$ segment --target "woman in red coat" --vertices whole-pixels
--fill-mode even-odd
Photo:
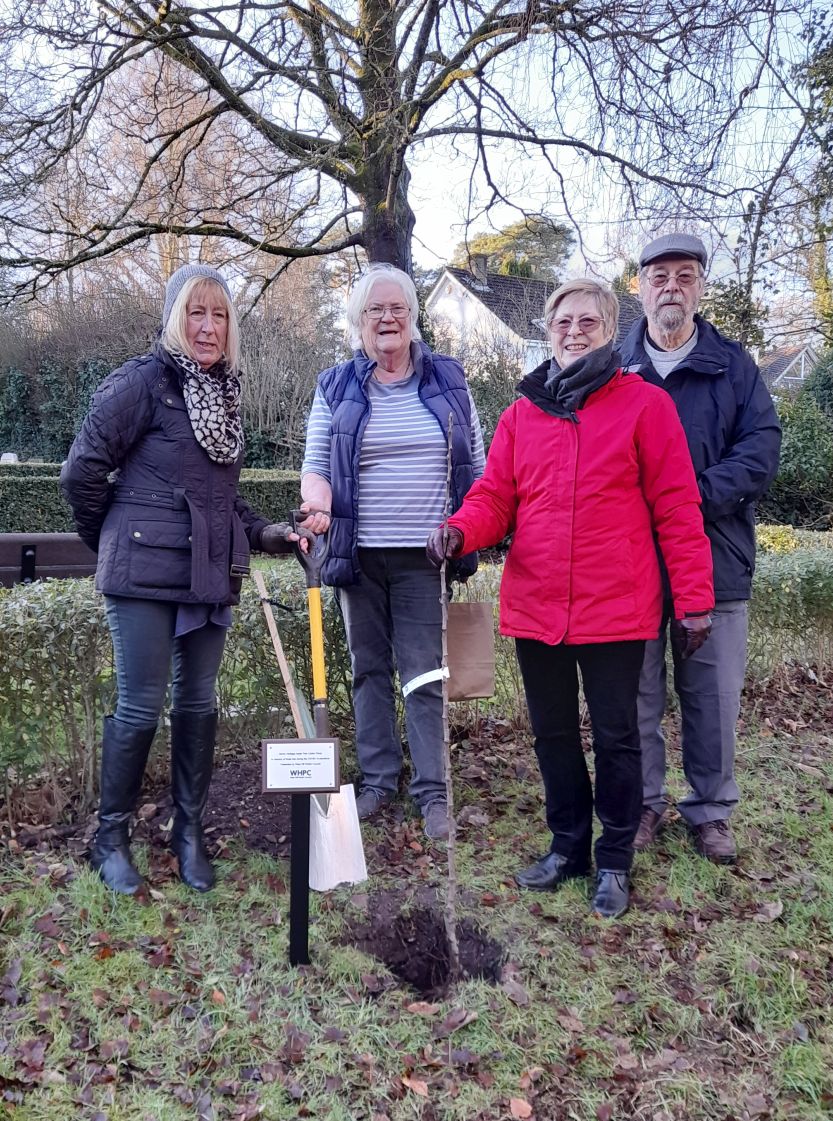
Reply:
[[[595,846],[597,876],[592,911],[612,919],[628,909],[632,845],[640,819],[642,788],[636,705],[644,642],[660,633],[662,590],[656,538],[668,571],[675,610],[677,644],[686,657],[708,637],[713,599],[711,556],[699,509],[700,498],[686,442],[673,402],[662,390],[621,369],[613,344],[619,310],[615,294],[593,280],[576,280],[559,287],[543,309],[554,356],[521,380],[519,398],[500,418],[482,478],[474,484],[457,513],[430,537],[427,551],[433,562],[492,545],[512,533],[501,589],[500,632],[515,638],[546,799],[547,822],[552,834],[551,852],[515,877],[522,887],[544,891],[589,872],[594,798],[580,738],[578,691],[579,669],[592,726],[595,767],[595,809],[603,828]]]

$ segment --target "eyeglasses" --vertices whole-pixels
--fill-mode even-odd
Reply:
[[[408,318],[410,314],[410,310],[407,306],[399,304],[387,305],[381,305],[375,304],[366,308],[363,313],[369,320],[381,320],[387,311],[397,320],[402,320]]]
[[[575,323],[579,333],[590,335],[601,327],[601,319],[589,316],[582,316],[577,318],[565,316],[549,320],[549,329],[561,334],[567,334]]]
[[[671,273],[664,271],[660,271],[650,274],[646,274],[648,282],[652,287],[659,288],[664,287],[670,279],[674,279],[680,287],[690,287],[697,283],[701,278],[698,272],[690,270],[686,270],[679,273]]]

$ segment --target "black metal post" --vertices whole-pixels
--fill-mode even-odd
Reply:
[[[289,959],[292,966],[309,964],[309,865],[310,843],[310,793],[292,793],[291,799],[290,905],[289,912]]]

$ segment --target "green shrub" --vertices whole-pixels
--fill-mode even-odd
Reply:
[[[54,464],[34,465],[9,466],[0,471],[0,532],[73,532],[75,528],[70,510],[61,493],[58,480],[59,465],[54,475],[50,472]],[[297,507],[300,500],[300,488],[299,475],[295,472],[272,470],[244,470],[241,475],[239,493],[255,510],[271,520],[285,520],[290,510]],[[39,469],[37,474],[31,468]]]
[[[829,528],[833,511],[833,426],[813,399],[804,393],[796,398],[779,402],[779,411],[783,432],[779,472],[768,493],[757,506],[760,520],[803,527]]]
[[[818,543],[784,553],[763,554],[758,557],[750,607],[749,673],[763,676],[788,659],[833,666],[833,554],[831,550],[831,533],[815,534]]]
[[[0,532],[74,532],[75,527],[70,510],[61,493],[57,475],[38,475],[34,474],[22,476],[0,473]]]
[[[0,770],[5,776],[7,806],[15,803],[15,794],[36,774],[44,776],[56,817],[68,807],[90,805],[97,779],[97,756],[102,716],[112,710],[115,697],[111,645],[101,597],[94,590],[92,579],[47,581],[0,590]],[[230,631],[218,683],[221,744],[251,744],[266,735],[296,735],[287,723],[289,707],[254,582],[245,580],[243,597]],[[302,573],[294,560],[287,559],[266,564],[268,593],[292,610],[274,608],[284,646],[300,689],[311,697],[311,672],[306,594]],[[333,727],[350,738],[349,662],[340,615],[331,592],[325,588],[323,600]]]
[[[59,476],[62,464],[58,462],[34,461],[27,461],[16,464],[0,464],[0,480],[10,476],[19,477],[35,476]]]
[[[758,550],[763,553],[786,553],[794,551],[801,547],[801,540],[793,527],[788,525],[774,525],[757,524],[756,529],[756,545]]]
[[[93,799],[101,718],[113,706],[114,694],[111,648],[101,600],[90,579],[48,582],[0,590],[0,771],[5,774],[7,812],[32,776],[46,777],[56,816]],[[833,667],[833,533],[796,532],[801,547],[759,556],[750,611],[749,675],[767,675],[787,658]],[[244,745],[250,752],[264,735],[294,735],[286,695],[253,580],[244,582],[242,603],[235,611],[218,683],[222,745]],[[274,607],[281,638],[299,688],[308,700],[311,696],[311,667],[306,596],[301,569],[289,558],[260,561],[270,597],[289,608]],[[352,770],[350,746],[352,735],[349,658],[340,614],[331,590],[324,589],[323,600],[329,708],[333,727],[345,745],[344,775]],[[477,714],[491,714],[522,729],[526,723],[522,684],[515,657],[513,640],[496,635],[496,693],[493,699],[452,706],[454,723],[469,724]],[[485,564],[459,596],[497,602],[502,568]],[[165,732],[156,739],[164,746]]]
[[[803,393],[812,398],[829,420],[833,421],[833,349],[826,352],[804,383]]]

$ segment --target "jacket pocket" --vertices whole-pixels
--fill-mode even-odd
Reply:
[[[177,522],[168,522],[145,519],[131,519],[127,525],[131,544],[130,555],[130,582],[138,586],[161,588],[190,588],[192,561],[190,526]]]

